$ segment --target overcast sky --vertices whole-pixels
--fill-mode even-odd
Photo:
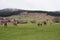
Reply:
[[[33,10],[41,10],[54,11],[60,11],[60,0],[0,0],[0,9],[9,8],[16,8],[20,9]]]

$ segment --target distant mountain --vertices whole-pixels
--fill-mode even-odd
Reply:
[[[53,16],[60,16],[60,11],[56,11],[52,12],[48,12],[47,14]]]
[[[32,13],[47,13],[47,15],[56,16],[60,16],[60,11],[46,11],[34,10],[27,10],[17,9],[8,8],[0,10],[0,16],[4,17],[13,15],[17,15],[23,12]]]
[[[1,10],[0,11],[0,16],[4,17],[8,16],[15,15],[19,13],[20,13],[20,9],[3,9]]]

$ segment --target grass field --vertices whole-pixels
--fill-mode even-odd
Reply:
[[[0,40],[60,40],[60,24],[53,24],[49,25],[51,24],[40,26],[39,27],[35,24],[21,24],[17,26],[9,25],[7,26],[9,27],[4,28],[4,27],[0,25]]]

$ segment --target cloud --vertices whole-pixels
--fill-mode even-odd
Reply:
[[[59,11],[60,9],[60,0],[0,0],[0,9],[7,8],[16,8],[21,9],[34,10],[41,10],[54,11]]]

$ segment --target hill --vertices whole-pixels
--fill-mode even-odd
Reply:
[[[17,9],[8,8],[0,10],[0,17],[5,17],[15,15],[17,15],[23,12],[32,13],[47,13],[47,15],[56,16],[60,16],[60,11],[47,11],[35,10],[27,10]]]

